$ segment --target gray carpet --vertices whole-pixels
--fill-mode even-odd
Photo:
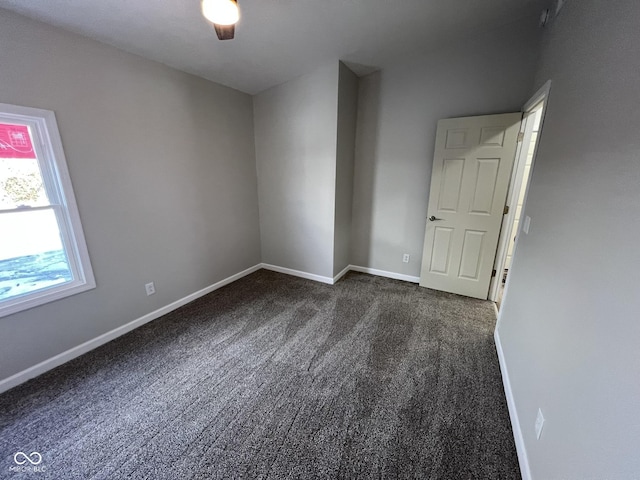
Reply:
[[[198,300],[0,396],[0,478],[190,479],[332,478],[517,479],[520,475],[492,334],[495,321],[492,303],[424,289],[408,283],[352,272],[332,286],[261,270]],[[42,453],[44,472],[9,472],[16,451]]]

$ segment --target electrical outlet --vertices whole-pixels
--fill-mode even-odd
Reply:
[[[154,282],[150,282],[150,283],[145,284],[145,287],[147,295],[148,296],[155,294],[155,287]]]
[[[410,259],[410,254],[405,253],[403,256],[403,263],[409,263]]]
[[[535,428],[536,438],[539,440],[541,436],[545,420],[542,413],[541,409],[539,407],[535,423]]]

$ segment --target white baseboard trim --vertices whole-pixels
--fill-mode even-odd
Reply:
[[[42,374],[100,346],[172,311],[186,304],[254,272],[260,269],[262,265],[258,264],[189,295],[117,328],[112,330],[48,359],[0,381],[0,393],[1,393]]]
[[[528,457],[516,408],[505,359],[498,330],[496,329],[494,333],[494,338],[506,397],[516,448],[521,474],[523,480],[532,480]]]
[[[333,278],[318,275],[310,273],[269,264],[263,264],[260,266],[265,269],[277,272],[311,280],[333,285],[349,271],[355,271],[409,282],[414,283],[419,283],[419,277],[412,276],[360,266],[350,265],[346,267]]]
[[[349,268],[353,271],[365,273],[394,279],[401,280],[413,283],[419,283],[420,279],[418,277],[386,271],[365,267],[350,265]]]
[[[269,264],[265,264],[261,264],[261,268],[268,270],[290,275],[302,278],[316,281],[328,284],[334,284],[334,279],[330,277],[326,277],[297,270],[287,268]]]
[[[347,265],[346,267],[333,278],[333,284],[337,283],[337,281],[350,271],[351,267],[351,265]]]

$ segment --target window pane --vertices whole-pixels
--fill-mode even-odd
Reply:
[[[64,251],[56,218],[55,212],[51,209],[33,211],[7,212],[0,214],[0,300],[11,298],[55,285],[71,281],[72,275],[67,257]]]
[[[44,206],[49,204],[46,193],[39,165],[33,145],[31,133],[28,126],[14,124],[0,123],[0,209],[12,209],[21,206]]]

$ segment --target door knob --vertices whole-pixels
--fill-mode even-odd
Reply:
[[[432,216],[427,219],[430,221],[434,221],[443,220],[440,218],[436,218],[436,217],[432,215]]]

